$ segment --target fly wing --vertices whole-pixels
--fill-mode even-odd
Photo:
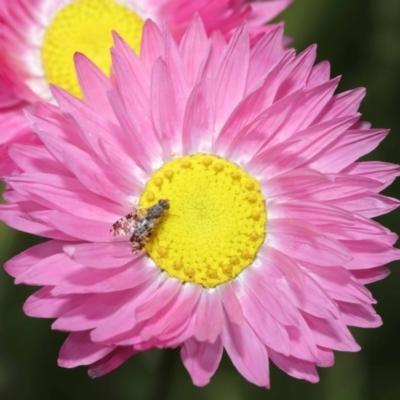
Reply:
[[[139,219],[139,217],[138,212],[134,211],[135,212],[130,213],[116,221],[112,226],[110,230],[110,232],[113,236],[117,236],[132,235],[135,230],[137,226]]]

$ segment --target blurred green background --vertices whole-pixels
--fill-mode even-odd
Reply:
[[[385,280],[369,287],[378,301],[376,308],[384,321],[384,326],[373,330],[352,329],[362,349],[359,353],[336,353],[335,367],[320,370],[321,382],[315,385],[293,379],[271,365],[272,390],[268,391],[248,383],[234,368],[226,355],[210,384],[204,388],[195,387],[180,362],[178,351],[153,351],[136,356],[108,376],[94,380],[88,378],[85,367],[71,370],[59,368],[56,362],[59,349],[67,334],[50,330],[50,321],[28,318],[22,313],[22,303],[35,288],[19,286],[15,287],[12,280],[4,271],[0,272],[0,400],[71,400],[88,399],[138,400],[151,398],[151,393],[158,387],[162,394],[158,398],[167,400],[186,399],[196,400],[287,399],[296,398],[328,400],[400,399],[400,278],[399,263],[392,263],[392,274]],[[343,75],[340,91],[362,86],[367,88],[367,96],[361,108],[365,120],[371,121],[374,127],[392,128],[392,132],[380,147],[367,158],[400,163],[400,0],[296,0],[289,10],[283,14],[287,33],[295,39],[293,45],[299,51],[316,42],[319,60],[330,60],[332,68],[332,76]],[[37,239],[13,231],[2,224],[0,228],[0,264],[34,243]],[[396,210],[388,216],[380,218],[381,222],[395,232],[400,233],[400,211]],[[400,198],[400,180],[386,191],[387,195]]]

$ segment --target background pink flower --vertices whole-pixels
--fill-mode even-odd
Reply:
[[[25,103],[17,98],[11,88],[11,84],[1,77],[0,78],[0,128],[1,132],[0,141],[0,175],[6,175],[15,170],[15,166],[8,155],[8,148],[7,144],[14,142],[24,141],[28,143],[34,139],[31,134],[22,113],[22,108]]]
[[[2,94],[6,91],[7,103],[0,97],[0,153],[4,155],[8,145],[14,141],[33,141],[21,114],[23,107],[40,100],[53,101],[49,88],[49,83],[55,83],[72,92],[79,89],[73,69],[73,52],[79,51],[96,58],[96,62],[107,74],[110,64],[107,42],[111,43],[111,30],[115,29],[123,36],[128,35],[127,40],[135,49],[140,42],[141,26],[145,18],[150,18],[161,27],[167,23],[176,39],[180,39],[194,13],[198,12],[204,20],[205,28],[209,35],[216,28],[228,39],[234,28],[245,20],[249,22],[251,36],[254,40],[262,34],[273,29],[276,25],[264,25],[290,4],[292,0],[268,0],[261,2],[249,2],[241,0],[196,1],[180,0],[82,0],[78,2],[70,0],[19,0],[13,1],[1,0],[0,5],[0,57],[2,64],[0,71],[0,86]],[[0,176],[15,168],[7,156],[0,159]],[[13,108],[9,108],[10,99],[15,103]],[[101,56],[98,49],[104,49]]]
[[[11,145],[10,155],[23,172],[5,179],[10,189],[4,194],[7,204],[1,207],[0,216],[9,226],[52,239],[23,253],[8,262],[5,269],[20,283],[44,286],[25,303],[25,312],[31,316],[56,318],[53,328],[72,332],[62,348],[59,363],[65,367],[88,365],[91,376],[104,375],[135,353],[153,347],[182,347],[182,359],[196,385],[206,384],[218,366],[223,347],[240,373],[248,380],[260,386],[269,387],[269,359],[290,375],[316,383],[319,378],[315,368],[333,365],[333,350],[354,351],[360,349],[346,326],[375,327],[382,323],[371,306],[376,303],[364,285],[382,279],[389,273],[383,265],[400,257],[393,245],[398,237],[371,219],[398,207],[398,201],[378,194],[399,175],[399,166],[380,162],[357,162],[358,158],[375,148],[388,132],[359,121],[358,108],[365,90],[359,89],[335,95],[338,79],[329,80],[329,63],[315,64],[315,46],[298,55],[283,49],[281,29],[270,32],[251,48],[247,29],[240,27],[227,45],[221,35],[213,35],[211,45],[200,22],[196,19],[178,47],[167,30],[162,33],[150,22],[146,25],[140,58],[117,36],[112,54],[115,79],[111,81],[82,55],[76,55],[76,66],[85,101],[78,100],[61,89],[52,89],[59,108],[41,103],[28,116],[30,126],[42,143],[33,145]],[[224,168],[228,160],[259,182],[267,211],[266,236],[249,266],[226,282],[208,288],[195,283],[189,270],[184,286],[178,272],[175,278],[158,268],[150,249],[151,258],[131,252],[129,237],[113,239],[108,231],[114,222],[129,212],[143,192],[149,195],[147,184],[163,187],[162,181],[151,181],[163,165],[197,154],[207,168],[209,160],[203,153],[219,157]],[[187,180],[185,193],[197,182]],[[242,191],[254,190],[253,180]],[[183,217],[175,223],[185,226]],[[253,203],[251,193],[245,198]],[[193,60],[193,47],[198,57]],[[238,228],[233,225],[233,238]]]

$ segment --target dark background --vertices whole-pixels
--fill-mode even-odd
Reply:
[[[234,400],[249,399],[282,399],[301,398],[313,400],[356,400],[379,399],[387,400],[400,398],[400,278],[399,263],[392,263],[391,268],[392,274],[385,280],[369,287],[378,301],[377,310],[384,320],[384,326],[372,330],[352,329],[363,350],[358,353],[336,353],[335,367],[320,370],[321,382],[315,385],[289,377],[271,365],[272,390],[268,391],[248,383],[234,368],[226,355],[210,384],[204,388],[195,387],[181,364],[177,350],[153,351],[136,356],[106,377],[93,380],[88,377],[85,368],[70,370],[59,368],[56,362],[59,349],[67,334],[50,330],[50,321],[30,318],[23,314],[21,305],[34,288],[14,286],[12,279],[4,272],[0,270],[0,399],[33,400],[95,399],[100,400],[135,400],[148,399],[152,391],[163,383],[161,399],[171,400],[180,399]],[[297,0],[282,17],[286,20],[287,34],[294,38],[293,46],[300,51],[313,43],[318,43],[318,58],[330,60],[332,67],[332,76],[343,75],[340,91],[362,86],[367,88],[367,96],[361,108],[365,120],[371,121],[375,128],[391,128],[392,132],[380,147],[367,157],[396,163],[400,161],[399,151],[400,137],[400,0]],[[34,243],[37,239],[13,231],[0,223],[0,264]],[[400,210],[379,219],[382,223],[395,232],[400,233]],[[400,197],[400,180],[385,191],[388,196]]]

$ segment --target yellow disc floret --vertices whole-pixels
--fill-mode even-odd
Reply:
[[[42,47],[42,61],[47,81],[63,88],[77,96],[82,96],[74,69],[73,56],[75,52],[81,52],[94,62],[104,73],[109,74],[111,62],[110,52],[109,50],[112,45],[112,38],[111,31],[115,29],[135,51],[139,50],[142,32],[143,20],[131,10],[111,0],[77,0],[59,10],[46,31]]]
[[[170,208],[163,216],[145,247],[149,255],[157,265],[171,276],[186,282],[196,283],[208,288],[213,287],[233,279],[253,261],[259,248],[265,239],[266,213],[265,202],[258,181],[236,165],[222,158],[208,154],[197,154],[176,159],[167,163],[153,174],[146,186],[140,200],[140,208],[148,208],[160,199],[169,199]]]

